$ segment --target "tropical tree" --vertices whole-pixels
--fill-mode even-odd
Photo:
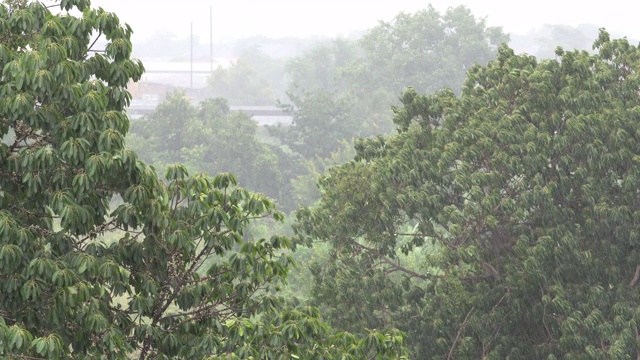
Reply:
[[[331,171],[321,182],[322,200],[317,207],[301,211],[296,229],[299,242],[326,241],[333,245],[334,256],[315,270],[317,304],[336,309],[339,302],[352,304],[342,314],[333,314],[329,321],[336,327],[348,322],[393,325],[407,332],[414,358],[499,359],[511,358],[532,359],[628,359],[640,356],[638,321],[640,258],[638,250],[640,122],[640,81],[636,73],[640,67],[640,50],[625,39],[611,40],[603,30],[594,44],[594,53],[556,49],[557,59],[540,61],[529,55],[516,55],[507,46],[500,47],[498,57],[486,66],[472,67],[460,95],[448,90],[424,96],[411,89],[402,96],[403,107],[396,109],[397,135],[359,142],[355,160]],[[375,303],[370,298],[390,291],[403,293]],[[403,254],[416,255],[417,262],[408,262]]]
[[[91,9],[88,1],[61,1],[59,14],[54,15],[40,2],[12,0],[0,4],[0,66],[3,70],[0,80],[0,131],[0,256],[2,287],[0,298],[0,353],[60,358],[71,351],[92,348],[109,353],[123,353],[124,334],[117,334],[118,319],[113,318],[108,296],[114,283],[127,276],[127,270],[104,257],[92,262],[90,269],[87,258],[94,258],[92,240],[107,226],[110,200],[114,194],[123,193],[134,183],[142,184],[151,181],[132,153],[124,148],[124,139],[129,123],[124,110],[131,98],[125,87],[129,81],[139,79],[143,71],[141,63],[131,60],[130,27],[120,25],[117,16],[100,9]],[[106,37],[108,41],[104,49],[94,49],[92,34]],[[81,17],[71,16],[70,10],[80,11]]]
[[[162,161],[169,164],[179,161],[181,157],[181,151],[191,139],[183,134],[183,129],[186,123],[196,115],[197,109],[194,108],[184,92],[174,91],[166,94],[166,98],[161,102],[157,106],[151,113],[144,115],[142,119],[133,123],[131,127],[131,132],[143,138],[141,139],[137,138],[133,141],[129,141],[138,155],[145,161],[150,162]],[[226,104],[221,104],[221,111],[228,111]]]
[[[290,239],[280,236],[245,242],[242,237],[250,220],[269,217],[281,222],[283,216],[265,196],[238,188],[235,178],[228,174],[221,174],[212,179],[203,175],[189,176],[183,165],[169,166],[166,173],[167,185],[156,187],[157,197],[147,197],[149,191],[144,185],[132,187],[124,196],[125,203],[115,208],[113,221],[107,231],[118,230],[116,241],[110,244],[98,240],[90,246],[89,254],[108,259],[107,265],[97,266],[98,259],[87,255],[78,263],[98,275],[105,271],[126,271],[111,286],[105,297],[117,310],[103,323],[117,323],[117,332],[127,335],[118,349],[141,359],[246,358],[269,359],[283,357],[319,358],[377,356],[384,358],[396,358],[402,355],[402,334],[397,332],[386,334],[371,332],[367,337],[359,338],[348,334],[332,335],[316,309],[301,307],[284,307],[285,300],[279,294],[293,260],[281,251],[291,249]],[[81,345],[87,334],[81,331],[76,333]],[[79,353],[92,352],[92,348],[73,348]]]
[[[269,216],[281,221],[282,216],[267,197],[241,189],[232,175],[222,174],[212,178],[203,175],[189,176],[183,165],[168,166],[165,182],[158,179],[154,169],[138,161],[135,153],[123,147],[129,124],[125,111],[130,99],[126,83],[139,79],[144,69],[140,63],[131,59],[130,27],[119,23],[117,16],[100,9],[92,9],[88,0],[63,0],[56,15],[39,1],[7,0],[0,3],[0,137],[0,357],[16,359],[238,358],[389,358],[403,358],[403,335],[399,332],[381,333],[373,330],[363,338],[344,333],[335,336],[312,308],[285,308],[276,295],[290,266],[290,259],[280,252],[290,247],[290,240],[279,236],[244,243],[242,236],[249,220]],[[107,37],[105,49],[91,48],[98,41],[93,35]]]
[[[348,134],[357,134],[360,125],[355,117],[351,117],[352,100],[345,97],[336,99],[330,92],[319,91],[305,94],[303,98],[295,97],[291,94],[291,99],[294,105],[283,106],[285,110],[292,115],[293,121],[291,125],[281,125],[270,127],[270,133],[280,139],[290,149],[308,159],[329,157],[339,146]]]

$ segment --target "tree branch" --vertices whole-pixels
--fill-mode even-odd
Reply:
[[[88,46],[87,53],[92,51],[95,52],[99,52],[101,51],[92,50],[93,47],[97,42],[102,35],[102,31],[99,31],[99,33],[89,47]]]
[[[448,354],[447,359],[448,360],[454,359],[453,358],[453,354],[458,341],[462,334],[472,313],[475,309],[473,306],[467,314],[463,322],[459,328],[456,337]]]
[[[440,275],[422,274],[406,268],[398,264],[391,259],[374,249],[361,244],[354,240],[351,240],[354,245],[362,250],[364,250],[374,254],[380,258],[381,262],[391,266],[394,270],[389,272],[400,271],[409,275],[413,277],[419,278],[424,280],[441,279],[446,277],[444,275]]]
[[[630,287],[634,287],[637,283],[640,277],[640,266],[639,264],[636,268],[635,273],[633,278],[629,284],[628,286]]]

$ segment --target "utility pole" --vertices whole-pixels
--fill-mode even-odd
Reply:
[[[212,6],[210,6],[210,70],[211,76],[213,73],[213,34],[212,15]]]
[[[190,88],[193,89],[193,22],[191,22],[191,28],[190,47],[191,51],[190,58]]]

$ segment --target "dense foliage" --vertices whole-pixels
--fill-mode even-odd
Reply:
[[[128,142],[142,159],[152,164],[160,171],[175,162],[182,162],[192,170],[213,174],[227,171],[235,175],[242,186],[261,192],[277,200],[282,209],[291,210],[299,205],[290,196],[292,189],[291,179],[303,173],[304,169],[300,157],[285,152],[278,147],[261,141],[258,137],[258,123],[247,114],[240,112],[231,112],[226,100],[219,98],[202,100],[197,107],[192,105],[190,101],[183,93],[173,92],[151,113],[133,123]]]
[[[336,327],[396,326],[407,332],[414,357],[422,359],[557,359],[631,359],[640,354],[638,280],[640,276],[639,230],[640,142],[640,50],[625,39],[611,40],[603,30],[594,44],[594,54],[556,49],[556,60],[541,60],[501,47],[497,58],[486,66],[472,67],[460,95],[447,90],[426,96],[409,89],[401,98],[403,106],[395,109],[396,135],[358,142],[356,159],[331,171],[321,182],[322,200],[317,207],[301,210],[296,228],[300,242],[327,241],[333,245],[333,256],[314,268],[316,302],[331,310],[349,304],[345,311],[332,313],[331,322]]]
[[[125,110],[131,98],[126,89],[128,81],[140,79],[144,67],[131,59],[130,27],[120,24],[116,15],[91,7],[88,0],[63,0],[56,15],[39,1],[5,0],[0,5],[0,158],[0,357],[12,359],[114,359],[289,358],[322,359],[403,358],[403,334],[397,331],[382,333],[372,330],[362,337],[330,331],[316,309],[286,306],[278,295],[292,262],[282,251],[290,248],[290,240],[282,236],[243,241],[246,224],[259,217],[282,221],[282,216],[264,195],[243,190],[231,174],[189,176],[184,165],[168,165],[164,181],[159,180],[154,169],[137,160],[136,154],[123,146],[129,123]],[[205,113],[219,111],[225,105],[214,101],[203,105]],[[171,142],[188,145],[191,138],[172,133]],[[92,48],[98,36],[107,38],[105,50]]]
[[[22,359],[150,359],[291,359],[401,359],[410,356],[417,359],[628,359],[640,356],[639,238],[640,134],[640,50],[625,39],[613,40],[601,30],[592,52],[555,50],[555,60],[539,60],[496,44],[506,37],[460,7],[441,14],[431,8],[412,15],[402,14],[368,32],[359,42],[340,40],[315,48],[289,64],[292,128],[271,128],[282,144],[271,138],[246,114],[230,112],[226,99],[208,99],[195,106],[181,93],[171,93],[158,109],[133,125],[132,151],[123,143],[130,126],[125,110],[131,99],[126,85],[143,75],[142,63],[131,59],[131,29],[111,13],[91,8],[88,0],[63,0],[56,15],[38,1],[4,0],[0,5],[0,345],[0,357]],[[330,169],[319,182],[321,202],[298,211],[294,241],[282,235],[259,236],[285,219],[267,193],[291,208],[299,198],[314,198],[310,178],[351,156],[347,143],[353,136],[369,136],[356,142],[354,160]],[[291,250],[320,241],[323,256],[309,265],[312,280],[296,278],[294,285],[311,286],[310,307],[300,305],[283,290],[293,264]],[[385,107],[409,84],[394,112],[395,135],[371,137],[385,128]],[[253,70],[241,64],[220,76],[249,73]],[[138,153],[165,173],[160,180],[155,169],[138,160]],[[558,31],[554,36],[578,39],[575,33]],[[93,48],[100,38],[106,38],[105,49]]]
[[[94,257],[99,250],[92,240],[107,226],[110,199],[114,193],[124,193],[132,182],[152,181],[136,161],[136,155],[123,148],[123,140],[129,124],[124,109],[131,99],[125,87],[130,79],[138,79],[143,71],[142,65],[129,59],[131,29],[120,25],[116,15],[88,8],[88,1],[62,2],[63,15],[55,16],[40,2],[10,1],[0,5],[0,66],[3,70],[0,85],[0,132],[3,140],[0,146],[0,227],[1,231],[0,254],[2,291],[0,297],[0,353],[37,354],[52,358],[60,357],[72,349],[90,349],[101,351],[124,344],[123,336],[111,332],[119,326],[109,303],[110,285],[127,277],[128,271],[105,256]],[[103,53],[93,53],[91,33],[103,34],[110,40]],[[82,12],[82,18],[68,16],[65,11],[74,8]]]

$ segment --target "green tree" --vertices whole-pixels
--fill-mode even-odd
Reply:
[[[245,242],[242,238],[249,221],[269,216],[281,221],[284,215],[275,211],[273,203],[264,196],[241,189],[232,175],[221,174],[212,179],[203,175],[189,177],[183,165],[172,165],[166,171],[167,186],[156,186],[157,196],[148,197],[149,189],[142,186],[132,187],[124,196],[125,202],[114,211],[115,220],[107,231],[118,229],[123,235],[114,244],[94,243],[88,252],[92,255],[100,254],[110,261],[98,267],[91,255],[79,260],[79,265],[87,267],[87,272],[120,272],[118,281],[113,282],[106,298],[117,307],[113,321],[119,325],[118,331],[128,335],[120,349],[128,349],[128,355],[135,354],[139,359],[250,358],[270,359],[279,357],[326,358],[351,355],[355,358],[374,355],[389,359],[402,355],[402,334],[397,332],[386,334],[372,332],[368,337],[358,338],[347,334],[331,335],[315,309],[282,307],[284,301],[279,294],[292,263],[290,256],[281,253],[291,248],[290,240],[282,236]],[[367,341],[378,338],[378,343],[369,349]],[[82,340],[88,335],[81,331],[76,336]],[[73,349],[80,353],[93,349]]]
[[[260,141],[257,136],[258,124],[247,114],[240,112],[230,112],[230,107],[225,99],[219,98],[203,100],[196,108],[181,92],[172,92],[154,111],[132,125],[132,134],[127,138],[142,159],[153,164],[159,169],[163,169],[170,164],[182,161],[191,169],[212,174],[227,172],[235,174],[242,185],[255,191],[262,192],[277,200],[284,210],[292,210],[299,205],[290,197],[292,185],[290,180],[301,174],[303,170],[299,157],[285,152],[277,146]]]
[[[282,95],[282,61],[271,58],[256,47],[242,50],[236,60],[227,68],[218,67],[208,80],[209,90],[212,97],[220,97],[225,98],[233,105],[275,105],[278,97]]]
[[[143,160],[151,162],[161,160],[167,163],[173,163],[179,161],[181,156],[181,151],[191,139],[183,134],[185,125],[189,121],[196,116],[197,111],[186,96],[184,92],[174,91],[167,94],[165,99],[159,103],[154,111],[146,115],[139,121],[132,124],[131,132],[149,141],[142,141],[136,138],[133,145],[135,150]],[[220,106],[221,110],[217,114],[226,114],[229,107],[225,104]],[[162,153],[159,157],[156,153]],[[154,158],[151,154],[156,154]]]
[[[325,158],[338,148],[340,144],[349,134],[357,135],[359,126],[356,117],[351,116],[351,110],[353,106],[352,100],[346,97],[338,98],[325,91],[322,90],[307,94],[300,98],[290,94],[293,105],[282,106],[292,117],[292,125],[279,125],[270,127],[270,133],[280,139],[284,145],[307,159],[312,159],[316,157]]]
[[[118,17],[101,9],[91,9],[88,1],[61,1],[61,13],[54,15],[39,1],[10,0],[0,3],[0,66],[3,70],[0,79],[0,193],[0,279],[0,353],[4,357],[12,353],[59,359],[70,351],[92,348],[107,353],[121,353],[125,335],[118,333],[118,319],[113,317],[112,306],[107,300],[111,285],[127,272],[122,266],[114,266],[112,271],[93,271],[111,264],[105,256],[91,264],[97,268],[89,270],[83,259],[93,257],[87,248],[106,225],[112,194],[124,193],[131,184],[150,182],[133,153],[124,148],[124,137],[130,125],[124,110],[131,98],[126,88],[128,81],[139,79],[143,71],[142,64],[131,59],[130,27],[119,25]],[[108,41],[103,53],[92,48],[92,34],[106,37]],[[70,15],[70,10],[78,10],[80,17]]]
[[[340,165],[351,160],[356,153],[353,147],[354,139],[351,142],[343,141],[339,149],[331,153],[330,157],[324,158],[315,157],[315,159],[304,161],[306,173],[298,176],[292,181],[293,189],[293,195],[298,204],[311,204],[318,200],[320,196],[318,184],[318,179],[326,173],[330,167]]]
[[[412,14],[399,13],[391,22],[383,22],[369,31],[357,42],[337,39],[327,44],[321,44],[290,62],[285,69],[291,80],[288,90],[291,106],[287,108],[293,116],[293,126],[272,128],[272,133],[283,142],[309,159],[316,156],[327,157],[343,141],[356,137],[369,137],[392,132],[390,105],[398,105],[397,96],[410,86],[421,92],[430,93],[443,88],[449,88],[457,92],[463,84],[466,72],[475,64],[486,64],[495,54],[500,43],[508,41],[508,36],[499,28],[487,27],[484,19],[478,19],[464,6],[448,9],[443,15],[432,7]]]
[[[301,211],[296,229],[300,241],[309,242],[318,239],[332,243],[335,253],[322,268],[316,268],[316,300],[324,306],[337,309],[336,297],[351,304],[350,314],[332,315],[330,322],[338,327],[351,318],[372,324],[386,322],[407,332],[412,353],[416,358],[497,359],[513,358],[530,359],[627,359],[637,357],[640,350],[638,339],[640,258],[638,243],[640,124],[638,120],[640,50],[625,39],[611,40],[603,30],[594,44],[595,53],[556,50],[557,60],[539,60],[527,55],[517,55],[504,45],[495,61],[471,69],[460,96],[446,90],[433,95],[419,95],[411,89],[402,96],[403,107],[396,109],[397,135],[358,143],[356,160],[335,169],[321,182],[322,202],[315,208]],[[367,302],[372,294],[383,294],[390,289],[403,294],[378,305]],[[417,264],[403,263],[401,253],[419,255]]]
[[[430,6],[413,14],[400,13],[390,22],[382,22],[366,34],[359,42],[365,52],[364,61],[367,69],[376,69],[362,74],[363,80],[369,82],[371,87],[381,87],[393,94],[398,94],[410,86],[421,92],[431,93],[447,87],[457,92],[464,82],[466,72],[476,64],[485,64],[494,57],[499,45],[508,41],[509,37],[496,27],[487,27],[484,19],[477,19],[466,6],[451,7],[443,14]]]
[[[189,176],[183,165],[169,166],[164,181],[159,181],[154,169],[137,161],[135,153],[123,148],[129,122],[124,110],[130,99],[126,84],[141,77],[143,65],[131,59],[130,27],[120,25],[116,15],[91,8],[88,0],[62,0],[59,14],[53,14],[39,1],[7,0],[0,3],[0,137],[0,357],[12,359],[119,359],[266,358],[292,357],[316,359],[373,357],[384,359],[403,358],[403,333],[372,331],[363,338],[344,333],[333,335],[313,308],[283,308],[277,294],[291,263],[280,251],[290,248],[290,239],[279,236],[244,243],[242,236],[249,220],[269,216],[279,220],[283,219],[266,197],[239,188],[233,175],[221,174],[213,178],[202,175]],[[96,42],[92,35],[106,36],[107,44],[104,52],[90,48]],[[120,205],[110,210],[115,195]]]
[[[391,128],[389,105],[393,103],[393,96],[381,89],[365,89],[360,74],[376,69],[365,69],[362,57],[362,50],[356,41],[337,38],[329,42],[320,44],[288,62],[285,70],[290,80],[287,92],[290,104],[280,102],[280,106],[292,116],[292,125],[269,126],[270,133],[288,147],[304,156],[309,162],[319,157],[326,158],[344,141],[359,137],[367,137],[390,132]]]
[[[358,46],[357,42],[347,39],[337,38],[327,42],[323,42],[313,47],[300,56],[294,58],[288,61],[284,69],[289,78],[289,83],[287,91],[297,97],[304,95],[304,92],[313,92],[321,90],[340,93],[346,91],[351,84],[345,76],[344,71],[355,61],[359,58],[361,50]]]

